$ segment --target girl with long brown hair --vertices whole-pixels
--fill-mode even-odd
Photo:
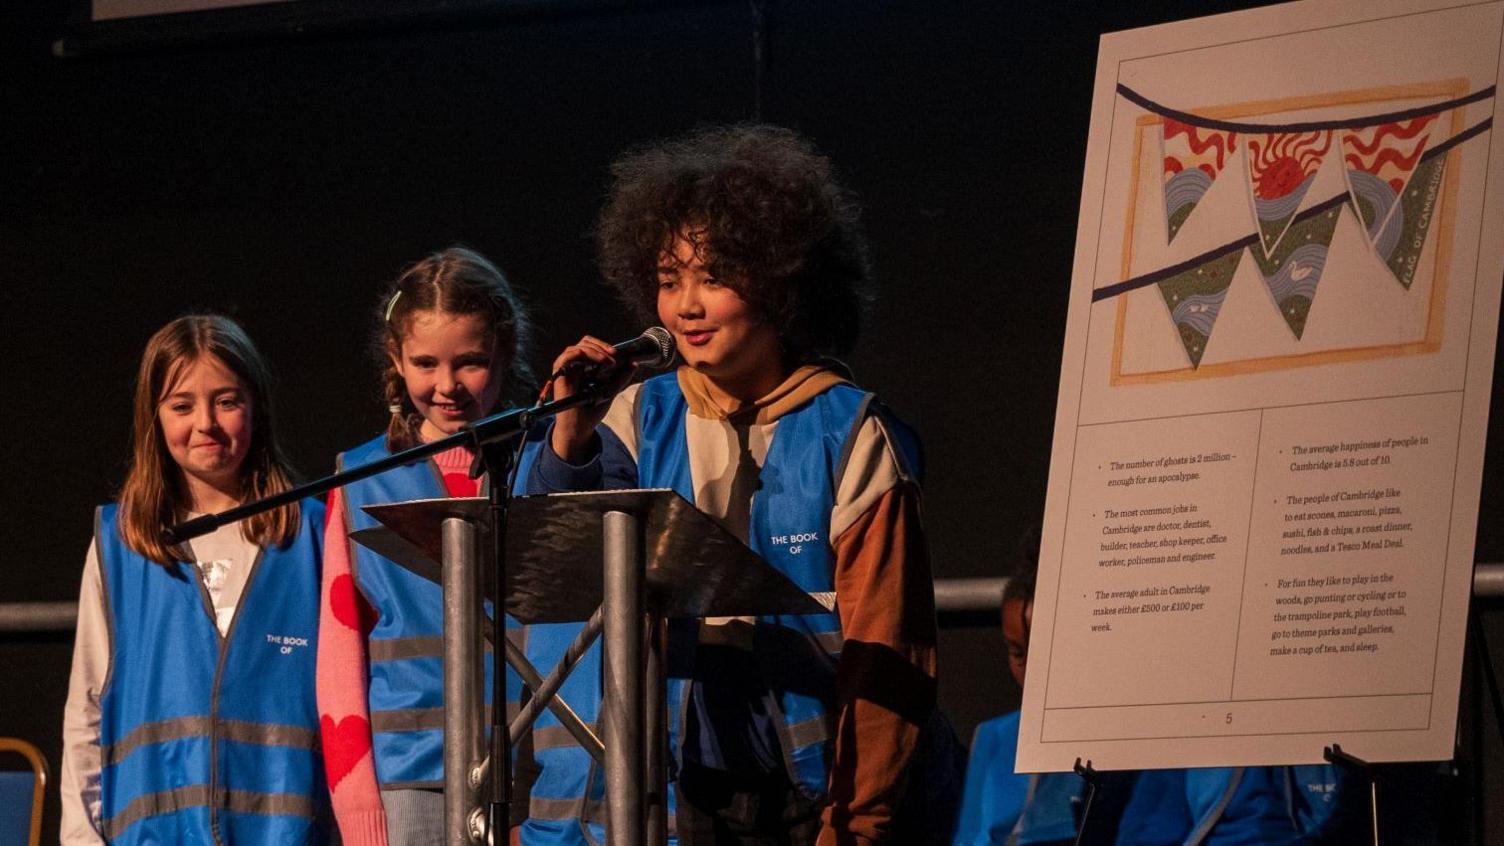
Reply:
[[[313,499],[286,506],[174,546],[166,535],[170,525],[289,489],[291,477],[273,434],[269,368],[241,327],[223,316],[190,315],[171,321],[148,340],[135,387],[132,461],[117,503],[99,508],[83,576],[77,636],[64,723],[62,842],[69,843],[219,842],[224,844],[324,842],[327,801],[320,758],[314,684],[322,505]]]

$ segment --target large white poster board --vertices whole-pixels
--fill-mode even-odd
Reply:
[[[1504,3],[1364,2],[1297,3],[1109,35],[1100,46],[1017,762],[1019,771],[1068,770],[1078,756],[1104,768],[1316,763],[1329,743],[1370,761],[1446,759],[1452,752],[1504,256],[1504,148],[1491,122],[1497,116]]]

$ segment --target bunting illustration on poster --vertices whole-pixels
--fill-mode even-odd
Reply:
[[[1211,187],[1237,149],[1237,133],[1204,129],[1193,124],[1166,118],[1162,135],[1162,157],[1164,180],[1164,191],[1168,238],[1172,241],[1196,205]]]
[[[1157,283],[1193,367],[1199,364],[1243,252],[1240,247],[1188,267],[1180,268],[1171,276]]]
[[[1250,136],[1246,145],[1251,194],[1264,256],[1270,258],[1294,218],[1324,159],[1331,147],[1332,131],[1270,133]]]
[[[1342,204],[1346,202],[1346,196],[1340,195],[1311,209],[1311,213],[1294,216],[1271,252],[1256,250],[1252,252],[1262,278],[1283,319],[1297,339],[1302,337],[1308,315],[1320,281]]]
[[[1412,282],[1419,251],[1414,245],[1423,244],[1445,164],[1435,156],[1425,157],[1426,145],[1436,115],[1427,115],[1407,121],[1384,124],[1355,131],[1344,137],[1344,156],[1347,177],[1355,207],[1374,250],[1402,285],[1408,289]],[[1418,186],[1407,195],[1405,188],[1413,182]]]
[[[1094,302],[1154,284],[1158,288],[1191,370],[1199,368],[1245,249],[1249,251],[1274,307],[1296,341],[1303,339],[1339,222],[1346,208],[1366,235],[1369,248],[1405,290],[1411,289],[1431,230],[1446,168],[1446,152],[1492,128],[1487,118],[1450,136],[1438,138],[1439,116],[1494,97],[1492,86],[1462,96],[1400,111],[1362,114],[1304,122],[1268,124],[1206,118],[1153,101],[1119,83],[1117,95],[1161,118],[1159,134],[1166,244],[1172,244],[1220,176],[1241,152],[1247,182],[1249,235],[1179,262],[1093,291]],[[1310,191],[1333,151],[1339,151],[1346,191],[1311,202]]]

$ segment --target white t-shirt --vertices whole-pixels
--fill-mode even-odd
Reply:
[[[232,523],[191,541],[188,546],[211,600],[215,613],[216,624],[222,636],[227,636],[242,593],[260,550],[258,546],[243,537],[240,523]],[[190,519],[199,515],[189,513]]]

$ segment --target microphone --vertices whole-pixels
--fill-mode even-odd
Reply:
[[[620,342],[613,345],[616,361],[615,368],[636,364],[654,368],[663,368],[673,361],[676,348],[672,335],[663,327],[653,326],[631,340]],[[610,371],[613,367],[586,360],[574,360],[562,367],[559,373],[573,377],[583,375],[598,378]]]

